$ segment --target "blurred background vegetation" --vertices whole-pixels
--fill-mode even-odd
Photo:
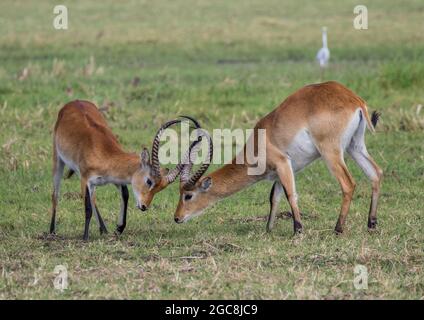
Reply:
[[[360,31],[353,28],[355,1],[268,0],[264,1],[60,1],[68,8],[69,30],[55,30],[52,25],[56,1],[1,0],[0,7],[0,206],[0,298],[351,298],[422,298],[424,294],[423,279],[422,191],[424,187],[424,90],[424,4],[422,0],[394,1],[360,1],[368,7],[369,29]],[[205,215],[181,227],[173,223],[172,215],[178,199],[177,184],[158,195],[148,215],[142,215],[130,206],[128,227],[122,238],[100,237],[93,222],[90,244],[79,243],[83,225],[83,211],[77,178],[64,182],[59,207],[58,234],[64,238],[57,241],[46,241],[43,234],[48,229],[51,185],[51,134],[58,110],[68,100],[85,99],[95,102],[103,111],[110,125],[126,149],[136,151],[143,145],[148,145],[160,124],[180,114],[189,114],[199,119],[205,128],[252,128],[257,120],[275,108],[282,100],[301,86],[322,80],[314,54],[321,46],[321,26],[327,26],[331,59],[323,80],[336,80],[346,85],[366,100],[370,109],[383,112],[377,135],[366,137],[369,151],[386,172],[380,206],[380,231],[372,236],[365,231],[370,189],[367,179],[348,161],[358,183],[344,237],[335,238],[332,233],[341,200],[340,188],[322,163],[317,162],[297,176],[300,206],[305,213],[305,237],[293,240],[290,220],[281,220],[271,235],[264,234],[270,184],[263,182],[209,209]],[[112,231],[119,211],[119,197],[114,187],[103,187],[98,191],[98,205]],[[66,264],[70,271],[70,289],[62,293],[52,290],[53,269],[56,264]],[[371,281],[367,292],[352,289],[353,268],[358,263],[367,265]],[[41,279],[33,286],[35,272]]]

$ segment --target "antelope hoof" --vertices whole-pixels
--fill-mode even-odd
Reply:
[[[56,233],[57,232],[49,232],[51,233],[47,234],[46,239],[49,240],[54,240],[58,239],[58,237]]]
[[[303,227],[301,223],[297,221],[295,221],[294,224],[294,235],[301,234],[303,231]]]
[[[123,226],[117,226],[117,227],[114,233],[116,236],[120,236],[123,232],[125,227]]]
[[[376,229],[377,225],[377,218],[372,218],[368,220],[368,228],[370,231],[374,231]]]
[[[267,224],[266,228],[266,232],[269,233],[271,232],[274,226],[271,224]]]
[[[340,220],[338,220],[336,225],[335,230],[336,235],[340,235],[343,234],[344,230],[343,229],[342,222],[341,224]]]
[[[100,228],[99,231],[100,229],[100,234],[103,235],[104,234],[108,234],[108,230],[105,228]]]
[[[342,235],[344,231],[342,227],[340,225],[336,225],[335,230],[335,234],[338,235]]]

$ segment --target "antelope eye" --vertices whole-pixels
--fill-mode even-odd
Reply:
[[[185,201],[192,199],[192,194],[187,194],[184,196],[184,200],[187,200]]]
[[[145,181],[148,187],[150,187],[154,184],[153,183],[149,178],[146,178],[146,181]]]

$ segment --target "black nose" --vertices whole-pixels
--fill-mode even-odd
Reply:
[[[177,223],[179,223],[179,221],[180,223],[179,218],[175,218],[174,221]]]
[[[147,209],[148,208],[144,205],[141,205],[140,210],[142,211],[146,211]]]

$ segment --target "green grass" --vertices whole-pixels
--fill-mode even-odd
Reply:
[[[52,27],[54,1],[2,1],[0,15],[0,194],[0,298],[71,298],[175,298],[180,299],[225,298],[414,299],[424,298],[423,254],[424,112],[418,105],[424,104],[424,54],[422,22],[423,1],[408,1],[399,6],[396,1],[364,1],[369,11],[369,31],[356,31],[352,27],[354,1],[325,1],[312,5],[306,1],[190,1],[125,2],[105,1],[100,5],[79,1],[64,1],[70,14],[69,31],[55,31]],[[291,219],[279,219],[272,234],[265,233],[265,222],[259,219],[268,213],[269,182],[262,182],[219,203],[200,217],[180,226],[172,221],[178,197],[176,184],[156,196],[152,209],[141,215],[130,198],[128,227],[121,238],[99,235],[96,224],[92,223],[90,243],[81,242],[84,221],[83,204],[78,197],[79,183],[77,178],[64,181],[58,215],[58,240],[50,241],[43,237],[49,226],[51,182],[51,135],[57,112],[62,105],[72,99],[86,99],[109,108],[106,114],[109,123],[126,149],[136,151],[149,144],[159,125],[180,114],[189,114],[199,119],[206,129],[234,127],[250,128],[288,95],[303,85],[319,81],[320,75],[313,57],[320,46],[320,27],[327,24],[332,59],[324,78],[340,81],[366,99],[370,109],[382,111],[382,120],[375,135],[367,135],[368,149],[385,173],[379,210],[379,231],[369,235],[366,225],[371,185],[350,159],[348,164],[358,184],[343,237],[332,234],[341,202],[341,190],[322,162],[316,162],[297,176],[299,204],[304,216],[305,234],[293,239]],[[119,210],[119,196],[112,185],[98,189],[98,204],[110,230],[114,230]],[[54,266],[65,264],[69,271],[69,288],[62,293],[53,288]],[[368,266],[369,290],[355,290],[352,283],[356,264]],[[282,201],[281,210],[288,210],[288,205]],[[140,80],[136,86],[131,83],[137,76]],[[22,77],[25,67],[30,75]],[[34,274],[40,280],[34,285]]]

